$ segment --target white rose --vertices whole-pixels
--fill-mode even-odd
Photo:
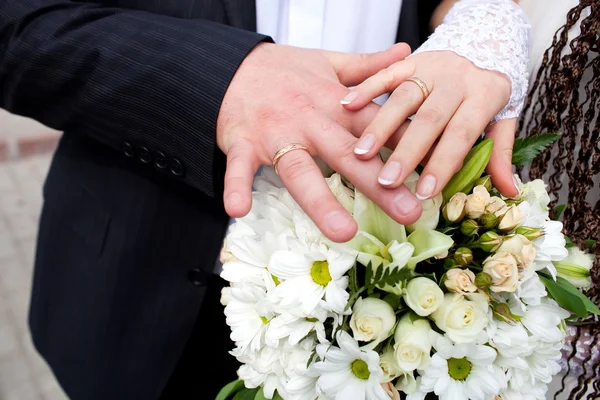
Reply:
[[[504,200],[499,197],[495,196],[492,196],[486,206],[485,211],[494,214],[505,207],[506,207],[506,204]]]
[[[476,292],[477,288],[474,283],[475,279],[475,274],[471,270],[467,269],[455,268],[451,268],[446,274],[446,279],[444,282],[446,288],[450,291],[462,294],[466,292]]]
[[[389,350],[380,355],[380,366],[383,372],[384,376],[382,382],[390,382],[405,373],[400,367],[397,362],[394,350]]]
[[[503,241],[502,245],[498,248],[497,252],[507,252],[513,255],[517,261],[519,268],[529,268],[535,259],[536,253],[535,247],[531,241],[524,236],[519,234],[517,234],[512,237]]]
[[[336,198],[347,211],[351,214],[353,213],[354,201],[354,194],[352,190],[345,185],[342,181],[341,174],[335,173],[330,177],[326,179],[328,185],[330,189]]]
[[[476,219],[480,217],[485,211],[486,206],[490,199],[490,195],[486,188],[482,185],[478,185],[473,189],[473,193],[467,196],[466,206],[465,207],[467,216],[472,219]]]
[[[409,280],[404,297],[406,304],[416,313],[420,316],[427,316],[434,312],[442,304],[444,295],[438,284],[430,279],[423,277],[419,277]]]
[[[512,205],[498,212],[502,215],[499,216],[500,220],[498,227],[499,231],[508,232],[516,228],[522,220],[523,220],[524,216],[520,209],[516,205]]]
[[[519,278],[519,274],[517,260],[511,253],[504,251],[501,252],[497,252],[486,259],[483,264],[483,271],[491,276],[492,280],[492,284],[489,288],[494,292],[515,292]]]
[[[449,338],[456,343],[469,343],[475,341],[480,334],[489,322],[488,305],[487,297],[479,293],[468,294],[468,298],[459,294],[447,293],[444,297],[444,301],[441,307],[431,315],[437,327],[446,333]]]
[[[376,298],[368,297],[364,299],[360,298],[355,302],[350,322],[350,327],[352,330],[354,339],[363,342],[369,342],[362,347],[363,350],[371,350],[384,340],[393,335],[393,329],[396,323],[396,318],[394,309],[386,301]]]
[[[589,288],[592,283],[590,275],[590,271],[593,265],[594,256],[581,250],[575,246],[568,249],[568,255],[564,260],[552,262],[557,269],[557,275],[567,280],[576,287],[583,288]]]
[[[445,207],[444,211],[444,215],[447,220],[451,222],[455,222],[459,221],[464,217],[465,213],[465,208],[467,200],[467,195],[462,192],[458,192],[452,196]]]
[[[413,313],[407,313],[400,319],[394,335],[394,352],[397,364],[404,372],[410,372],[416,369],[424,369],[429,366],[431,359],[431,344],[429,340],[429,332],[432,330],[429,321],[425,319],[417,318]]]
[[[440,192],[438,195],[430,199],[421,200],[422,213],[418,220],[413,224],[406,226],[406,229],[410,232],[417,230],[434,230],[437,226],[439,222],[440,210],[443,200],[443,196]],[[414,195],[416,192],[416,188],[419,177],[419,174],[413,171],[407,178],[404,183]]]

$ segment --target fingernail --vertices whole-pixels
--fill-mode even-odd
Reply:
[[[395,161],[391,161],[386,164],[380,173],[378,180],[381,185],[388,186],[394,183],[399,179],[401,172],[402,168],[400,163]]]
[[[420,178],[417,185],[416,196],[419,200],[425,200],[430,198],[432,194],[435,189],[436,184],[436,180],[435,176],[431,175],[427,175]]]
[[[330,230],[336,232],[348,226],[351,222],[351,217],[347,213],[340,211],[334,211],[329,213],[326,217],[326,223]]]
[[[358,98],[359,94],[360,93],[350,91],[340,102],[343,105],[347,105],[351,103]]]
[[[358,155],[362,155],[366,154],[371,150],[375,143],[375,137],[374,135],[369,133],[362,136],[356,144],[355,146],[354,153]]]
[[[226,203],[226,206],[227,208],[235,206],[239,204],[242,200],[242,198],[240,194],[235,192],[228,196]]]
[[[516,178],[513,174],[513,182],[518,194],[520,194],[520,191],[518,183]]]
[[[407,215],[413,212],[419,205],[419,201],[409,193],[400,193],[395,197],[394,202],[399,214],[403,215]]]

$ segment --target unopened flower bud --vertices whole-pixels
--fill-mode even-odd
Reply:
[[[543,229],[539,228],[535,228],[525,227],[523,226],[516,229],[516,233],[524,236],[531,241],[532,241],[544,235]]]
[[[479,222],[483,228],[487,229],[491,229],[495,228],[498,222],[498,218],[493,214],[489,212],[485,212],[479,219]]]
[[[492,231],[488,231],[481,236],[478,241],[479,248],[487,252],[493,252],[497,250],[500,246],[502,244],[503,240],[502,236],[501,236],[496,233]]]
[[[491,176],[489,175],[487,175],[480,178],[475,182],[475,186],[484,186],[488,192],[489,191],[490,191],[492,187]]]
[[[488,274],[484,272],[478,272],[480,273],[476,274],[474,283],[478,288],[483,290],[487,289],[491,286],[492,282],[492,277]]]
[[[454,268],[456,265],[453,259],[449,258],[446,258],[444,261],[444,268],[447,270]]]
[[[466,207],[466,213],[468,218],[474,219],[478,218],[484,213],[486,206],[490,199],[490,195],[487,190],[484,186],[477,186],[473,189],[473,193],[467,196]]]
[[[445,219],[449,222],[460,222],[464,217],[466,212],[465,207],[467,199],[467,195],[462,192],[458,192],[450,199],[443,209],[443,215]]]
[[[469,220],[462,221],[460,229],[462,234],[466,236],[472,236],[478,233],[478,227],[479,229],[477,222],[469,219]]]
[[[516,317],[511,311],[509,306],[505,303],[496,303],[492,305],[493,315],[500,320],[512,325],[517,322]]]
[[[462,247],[457,249],[455,253],[453,258],[456,264],[460,266],[465,266],[469,264],[473,261],[473,254],[470,248]]]
[[[499,197],[495,196],[492,196],[486,206],[486,212],[492,213],[494,214],[505,207],[506,207],[506,204],[504,200]]]
[[[519,208],[515,205],[508,206],[508,208],[499,219],[498,227],[499,231],[508,232],[516,228],[519,223],[521,222],[524,217],[522,213]]]

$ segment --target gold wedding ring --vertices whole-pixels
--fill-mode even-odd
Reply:
[[[277,152],[273,158],[272,163],[273,166],[276,173],[278,174],[278,171],[277,166],[281,158],[286,154],[292,151],[297,150],[302,150],[308,152],[310,155],[309,149],[305,146],[301,144],[296,143],[292,143],[284,146]]]
[[[422,80],[414,76],[409,78],[406,81],[415,83],[420,89],[423,95],[423,101],[425,101],[430,94],[430,92],[427,86]]]

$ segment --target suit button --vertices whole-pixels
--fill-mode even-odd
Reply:
[[[122,144],[122,150],[125,155],[126,156],[130,158],[134,157],[135,156],[135,152],[133,147],[130,142],[124,141]]]
[[[195,268],[188,271],[188,280],[195,286],[201,286],[206,284],[206,274],[198,268]]]
[[[139,159],[142,163],[147,164],[151,162],[152,160],[152,156],[148,148],[144,147],[141,147],[139,150],[138,155]]]
[[[177,159],[173,159],[171,163],[171,172],[174,176],[179,177],[179,178],[184,176],[184,168],[182,162]]]
[[[168,161],[167,157],[163,152],[159,151],[158,150],[155,154],[155,167],[161,170],[162,170],[166,169],[168,165]]]

